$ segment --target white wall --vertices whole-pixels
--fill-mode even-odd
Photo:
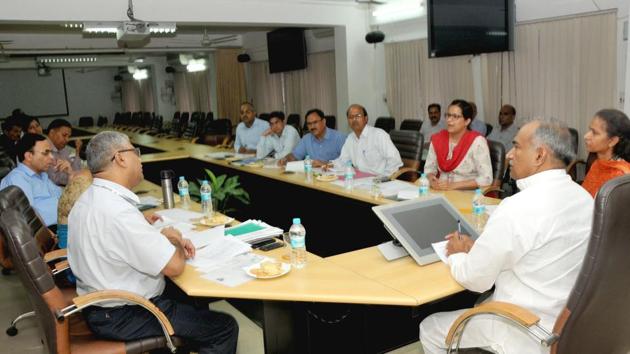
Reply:
[[[114,76],[117,72],[115,68],[88,68],[86,69],[66,69],[66,84],[68,96],[69,114],[69,120],[74,124],[78,123],[78,119],[82,116],[92,116],[96,120],[99,115],[107,116],[111,124],[114,113],[121,110],[121,99],[112,100],[111,96],[115,86]]]

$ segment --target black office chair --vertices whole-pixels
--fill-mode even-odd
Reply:
[[[334,115],[325,115],[326,123],[327,128],[336,129],[337,126],[336,121],[336,116]],[[305,123],[306,125],[306,122]]]
[[[94,126],[94,121],[93,117],[89,116],[79,117],[78,127],[90,127]]]
[[[258,116],[259,119],[263,120],[268,122],[270,119],[270,114],[268,113],[260,113]]]
[[[300,115],[295,113],[292,113],[288,115],[286,123],[289,125],[293,126],[298,132],[301,136],[302,134],[302,130],[300,126]]]
[[[107,126],[108,122],[108,118],[103,116],[99,116],[99,117],[97,121],[97,125],[98,127],[102,127]]]
[[[382,129],[389,133],[391,131],[395,129],[395,118],[391,117],[378,117],[374,123],[374,127]]]
[[[208,145],[213,146],[221,145],[222,146],[227,146],[231,143],[232,137],[232,121],[226,118],[221,118],[210,122],[208,122],[206,129],[200,138],[195,141],[195,143]]]
[[[630,238],[627,233],[630,228],[630,219],[627,214],[627,207],[630,203],[630,174],[610,180],[603,185],[596,196],[594,214],[587,252],[579,274],[564,309],[556,320],[552,333],[537,331],[540,318],[528,310],[508,303],[498,302],[487,302],[469,310],[460,316],[452,325],[447,338],[447,346],[458,346],[458,341],[464,333],[467,322],[477,315],[495,315],[529,331],[534,337],[551,346],[551,354],[596,353],[627,353],[630,349],[630,320],[627,315],[630,311],[630,303],[627,299],[630,292],[630,277],[626,274],[630,267],[630,258],[627,251],[630,247]]]
[[[420,131],[421,128],[423,123],[421,120],[411,119],[406,119],[402,121],[400,126],[400,130],[405,130]]]
[[[403,130],[393,130],[389,133],[392,141],[396,147],[400,154],[403,162],[403,167],[401,168],[391,176],[392,180],[397,179],[401,179],[413,182],[417,180],[419,176],[418,172],[420,168],[424,142],[423,136],[419,131]]]
[[[120,112],[116,112],[114,116],[113,123],[114,127],[115,126],[121,125],[122,116]]]
[[[214,120],[214,115],[212,111],[208,112],[207,111],[206,118],[206,122],[209,122]]]
[[[577,154],[579,146],[579,136],[578,131],[574,128],[568,128],[569,132],[570,132],[571,136],[572,147],[575,153]]]
[[[501,188],[503,182],[503,178],[505,174],[506,162],[506,153],[505,148],[502,143],[497,141],[487,140],[490,156],[493,174],[493,180],[491,186],[484,191],[484,195],[499,198],[497,197],[502,197],[503,190]]]
[[[493,126],[491,124],[487,123],[485,123],[486,127],[486,132],[485,137],[489,136],[493,130]]]

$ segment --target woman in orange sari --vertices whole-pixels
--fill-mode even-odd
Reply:
[[[630,121],[624,113],[615,109],[604,109],[596,113],[590,125],[589,130],[584,137],[586,145],[587,151],[596,154],[597,158],[589,170],[582,185],[594,198],[601,186],[609,180],[622,175],[630,173],[630,129]]]

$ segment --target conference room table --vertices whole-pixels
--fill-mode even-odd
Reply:
[[[283,277],[266,280],[254,280],[237,287],[229,287],[204,279],[201,274],[190,265],[186,266],[184,273],[171,280],[190,297],[240,299],[259,303],[257,316],[263,329],[266,353],[324,352],[334,348],[347,351],[382,352],[418,339],[418,322],[430,313],[469,305],[474,297],[453,280],[446,265],[440,262],[420,267],[409,256],[388,263],[374,245],[390,239],[371,210],[371,206],[396,202],[386,198],[374,198],[369,192],[358,190],[348,191],[326,182],[306,182],[303,173],[286,175],[280,170],[231,165],[227,161],[211,159],[206,155],[218,149],[173,139],[165,139],[126,131],[134,145],[144,146],[165,151],[142,155],[146,181],[135,188],[158,196],[161,192],[155,177],[163,168],[189,168],[192,163],[246,177],[252,199],[262,195],[272,186],[272,193],[282,193],[275,198],[265,199],[266,208],[280,214],[286,211],[276,204],[297,194],[317,196],[324,202],[300,211],[310,211],[305,219],[309,221],[321,212],[325,233],[307,223],[308,264],[304,269],[293,270]],[[470,217],[472,192],[450,191],[442,194],[467,217]],[[363,234],[348,234],[346,229],[337,227],[336,221],[360,217],[357,222],[370,224],[373,229],[362,227]],[[330,222],[330,210],[341,203],[347,212]],[[283,247],[264,254],[281,260],[287,250]],[[261,219],[281,228],[289,225],[276,224],[264,217],[254,214],[248,217]],[[306,214],[295,213],[280,215],[283,220]],[[358,238],[370,241],[352,244]],[[497,204],[497,200],[488,199],[488,204]],[[312,204],[307,198],[299,203]],[[334,247],[340,243],[349,249]]]

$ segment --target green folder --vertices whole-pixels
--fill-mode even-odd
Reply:
[[[238,236],[258,231],[264,229],[264,227],[253,223],[244,223],[242,224],[234,227],[229,230],[225,230],[225,235]]]

